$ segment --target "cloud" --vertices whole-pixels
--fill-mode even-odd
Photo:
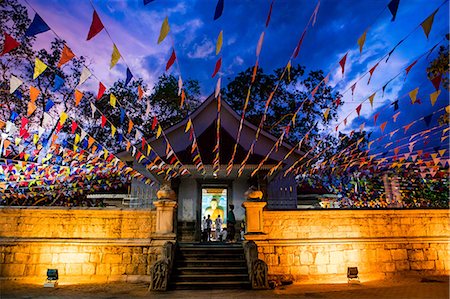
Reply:
[[[215,50],[215,46],[214,45],[210,40],[204,39],[201,44],[195,44],[194,46],[194,50],[189,52],[188,52],[187,56],[190,58],[205,58],[209,56]]]

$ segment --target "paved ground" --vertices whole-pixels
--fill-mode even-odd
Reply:
[[[148,285],[143,283],[128,283],[122,282],[103,284],[61,285],[57,288],[44,288],[40,285],[25,284],[15,281],[0,281],[0,299],[13,298],[71,298],[90,298],[94,299],[103,298],[113,299],[124,298],[174,298],[178,299],[193,298],[225,298],[229,299],[236,298],[297,298],[326,299],[330,298],[347,299],[423,299],[449,299],[449,281],[422,281],[418,278],[395,282],[385,281],[377,281],[358,284],[324,284],[304,285],[300,284],[285,286],[272,290],[262,291],[240,290],[216,290],[194,291],[172,291],[164,293],[147,292]]]

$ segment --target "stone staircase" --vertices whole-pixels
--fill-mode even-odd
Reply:
[[[234,289],[251,288],[244,252],[242,244],[227,244],[210,242],[212,243],[178,243],[169,286],[172,289]]]

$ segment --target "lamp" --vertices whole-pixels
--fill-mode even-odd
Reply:
[[[348,283],[349,283],[351,279],[355,279],[359,281],[358,272],[358,268],[356,267],[348,267],[347,272]]]
[[[44,287],[56,287],[58,284],[58,280],[59,278],[57,269],[47,269],[47,278],[45,284],[44,282]]]

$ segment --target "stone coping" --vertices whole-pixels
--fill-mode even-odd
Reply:
[[[254,240],[260,245],[285,246],[310,245],[342,244],[375,243],[445,243],[449,243],[450,245],[450,240],[448,236],[430,237],[393,237],[353,238],[301,238],[279,239],[267,239],[267,236],[250,236],[244,235],[249,240]]]
[[[397,216],[401,215],[422,214],[431,213],[435,214],[450,215],[450,210],[442,208],[443,209],[316,209],[294,210],[264,210],[263,212],[265,216],[276,216],[281,215],[288,216],[301,216],[316,215],[320,213],[325,214],[329,214],[336,215],[341,213],[345,215],[345,214],[349,214],[357,216],[359,214],[372,214],[393,215]]]
[[[152,246],[153,239],[158,240],[158,238],[151,237],[143,239],[136,239],[124,238],[126,239],[118,238],[24,238],[8,237],[0,238],[0,246],[5,245],[13,245],[29,243],[38,244],[70,245],[87,245],[100,246],[107,245],[130,246]]]
[[[156,211],[156,209],[148,208],[128,208],[106,207],[61,207],[57,206],[53,207],[43,206],[0,206],[0,211],[11,210],[30,210],[53,211],[57,210],[62,211],[124,211],[143,212]]]

